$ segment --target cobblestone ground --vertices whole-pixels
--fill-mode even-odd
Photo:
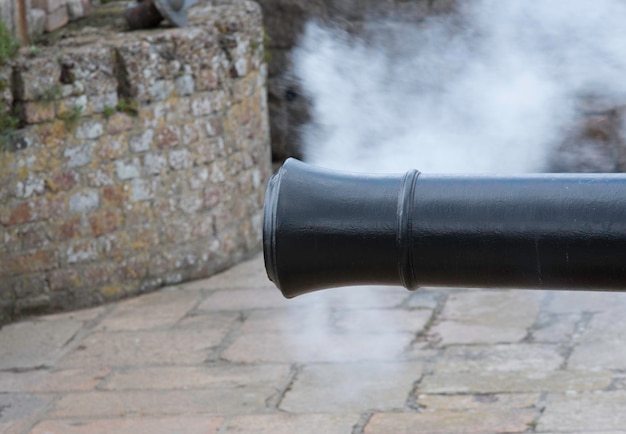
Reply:
[[[94,309],[32,319],[9,325],[0,330],[0,432],[12,434],[141,433],[272,433],[369,433],[626,433],[626,293],[540,292],[511,290],[424,289],[411,293],[399,288],[363,287],[325,291],[286,301],[266,278],[260,256],[219,276]]]

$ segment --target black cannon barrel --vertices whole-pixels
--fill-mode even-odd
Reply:
[[[412,171],[399,175],[374,175],[352,174],[321,169],[290,158],[269,181],[264,212],[264,257],[268,276],[288,298],[323,288],[360,284],[401,285],[411,289],[421,286],[447,286],[603,290],[626,290],[626,174],[537,174],[514,176],[472,175],[432,175]]]

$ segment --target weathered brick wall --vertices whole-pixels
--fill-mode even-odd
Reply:
[[[0,319],[31,311],[46,311],[87,306],[150,290],[159,286],[207,276],[232,264],[260,247],[262,195],[270,170],[269,131],[267,118],[261,10],[255,3],[243,2],[227,6],[194,8],[189,28],[106,34],[92,30],[76,38],[70,38],[35,55],[23,54],[0,72],[4,118],[16,112],[23,128],[2,136],[0,170]]]

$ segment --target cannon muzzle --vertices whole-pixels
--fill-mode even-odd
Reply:
[[[360,284],[401,285],[409,289],[425,286],[498,287],[521,288],[600,290],[626,290],[626,174],[533,174],[516,176],[472,175],[432,175],[412,171],[398,175],[371,175],[343,173],[314,167],[290,158],[269,181],[266,194],[263,237],[265,265],[269,277],[288,298],[323,288]]]

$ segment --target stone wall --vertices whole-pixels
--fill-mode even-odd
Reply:
[[[83,307],[195,278],[204,277],[225,268],[260,248],[264,185],[271,171],[270,161],[261,12],[256,3],[242,2],[227,6],[194,8],[190,27],[182,29],[168,28],[135,32],[111,32],[91,28],[35,53],[28,49],[0,72],[4,126],[17,119],[20,129],[3,133],[0,163],[0,321],[27,312]]]

